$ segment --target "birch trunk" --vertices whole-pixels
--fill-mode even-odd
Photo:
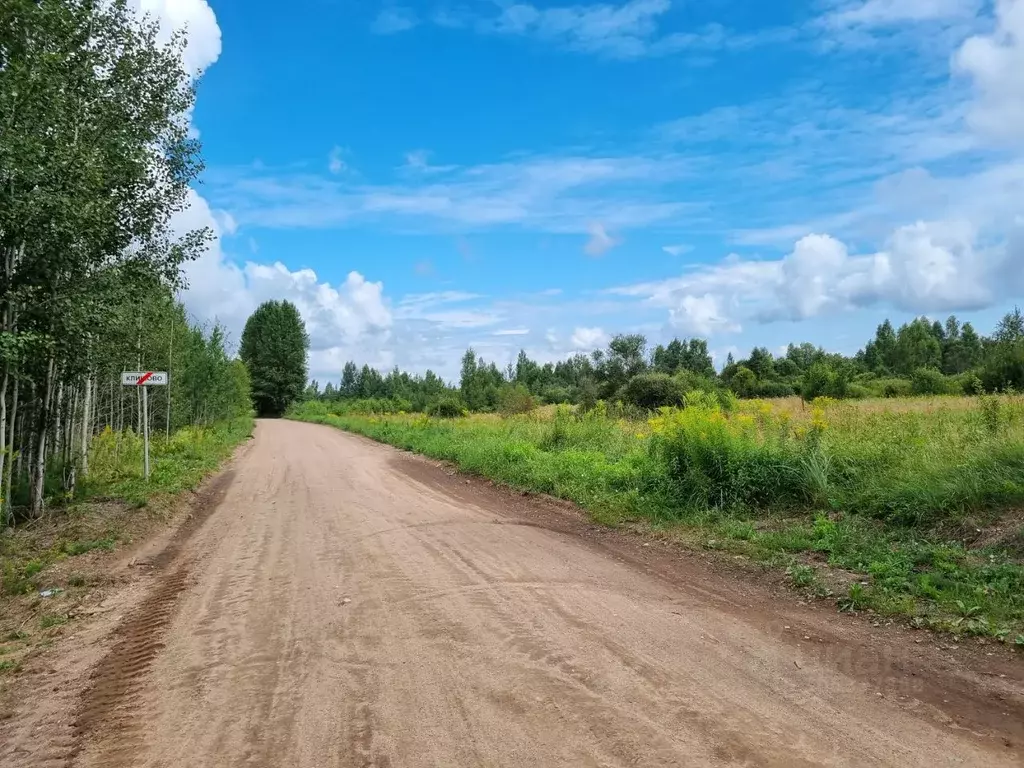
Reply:
[[[84,478],[88,473],[88,450],[92,432],[91,426],[91,412],[93,392],[93,385],[92,378],[90,375],[86,380],[82,419],[82,429],[80,449],[80,461],[81,473]]]
[[[38,421],[38,437],[34,459],[34,463],[29,467],[32,474],[32,481],[30,499],[30,513],[33,518],[41,518],[44,502],[47,446],[47,442],[50,413],[52,406],[54,390],[55,358],[51,355],[48,362],[45,389],[45,395]]]
[[[6,475],[4,481],[4,486],[7,490],[8,497],[4,500],[7,519],[13,523],[13,505],[12,501],[13,491],[13,479],[15,440],[18,417],[20,379],[15,377],[14,387],[10,417],[9,433],[6,434],[9,459],[6,465]],[[0,440],[5,436],[0,435]]]

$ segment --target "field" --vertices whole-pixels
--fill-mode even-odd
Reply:
[[[307,402],[292,410],[292,418],[328,424],[456,464],[462,469],[518,487],[575,501],[607,523],[639,522],[706,547],[747,556],[786,572],[796,588],[836,600],[840,609],[906,616],[913,625],[1024,643],[1024,397],[926,398],[803,403],[797,399],[726,402],[694,393],[686,409],[665,409],[648,418],[633,417],[602,405],[584,415],[564,406],[507,417],[491,414],[437,420],[418,414],[371,415],[337,412],[324,402]]]

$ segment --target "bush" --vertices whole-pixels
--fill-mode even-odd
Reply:
[[[911,392],[916,395],[941,395],[956,394],[959,388],[955,381],[945,376],[935,368],[919,368],[913,372],[911,379]]]
[[[535,402],[533,397],[525,386],[521,384],[505,386],[501,391],[499,399],[499,411],[504,416],[509,416],[528,413],[535,408]]]
[[[716,383],[712,378],[687,370],[682,370],[672,375],[673,377],[682,387],[684,392],[699,391],[710,392],[714,392],[718,387]]]
[[[757,385],[757,378],[753,371],[748,368],[740,365],[735,371],[729,383],[730,388],[741,398],[748,398],[754,396],[754,391]]]
[[[971,396],[977,396],[983,394],[985,390],[983,382],[976,373],[972,371],[968,371],[956,377],[959,386],[964,395]]]
[[[986,391],[991,392],[1024,391],[1024,341],[1013,344],[1009,343],[998,344],[993,347],[983,368],[979,374]]]
[[[582,411],[586,412],[595,408],[599,400],[599,396],[598,387],[592,378],[583,378],[578,386],[575,399]]]
[[[873,393],[867,386],[857,383],[850,383],[847,388],[847,397],[851,399],[862,399],[871,397]]]
[[[678,407],[684,404],[685,390],[681,382],[664,373],[650,373],[638,375],[629,380],[623,389],[621,395],[623,401],[631,405],[648,410],[655,410],[662,407]]]
[[[909,397],[913,394],[911,382],[909,380],[896,378],[879,378],[867,384],[873,395],[880,397],[893,398]]]
[[[442,418],[449,419],[462,417],[467,415],[467,411],[460,401],[454,398],[448,398],[440,399],[428,407],[426,412],[428,416],[436,418]]]
[[[758,398],[782,398],[789,397],[795,394],[794,389],[791,385],[781,381],[762,381],[757,383],[754,389],[754,396]]]
[[[844,372],[837,371],[825,362],[819,362],[812,365],[805,373],[801,383],[801,395],[805,401],[812,401],[819,397],[829,397],[835,399],[841,399],[847,397],[849,384],[849,380]]]
[[[557,405],[571,403],[573,399],[572,394],[568,388],[560,386],[550,386],[545,388],[541,394],[541,399],[547,404]]]

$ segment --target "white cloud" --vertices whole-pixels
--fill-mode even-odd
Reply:
[[[831,236],[812,234],[800,239],[789,254],[780,259],[754,261],[732,256],[718,263],[672,279],[610,289],[610,293],[641,298],[650,305],[667,308],[671,325],[684,332],[702,335],[740,331],[744,321],[806,320],[854,308],[879,305],[911,313],[962,311],[982,308],[1021,289],[1020,271],[1024,258],[1019,242],[1013,239],[980,248],[977,230],[966,221],[922,221],[893,230],[882,250],[864,255],[851,255],[846,245]]]
[[[187,30],[188,36],[183,58],[186,69],[195,76],[216,62],[221,52],[221,33],[214,11],[206,0],[130,0],[130,6],[150,16],[160,23],[161,36],[166,42],[172,33]]]
[[[343,158],[344,154],[344,150],[340,147],[335,146],[330,152],[328,158],[328,169],[333,174],[339,174],[346,170],[347,166]]]
[[[725,316],[721,304],[723,299],[707,292],[704,296],[683,295],[676,306],[669,310],[670,324],[684,334],[708,336],[721,332],[728,333],[742,330],[741,324]]]
[[[371,31],[376,34],[385,35],[394,34],[409,30],[416,26],[419,22],[415,13],[412,9],[403,7],[395,7],[382,10],[371,24]]]
[[[205,178],[210,194],[219,207],[230,210],[241,224],[274,228],[335,226],[355,220],[375,220],[383,217],[405,219],[407,224],[440,229],[479,229],[516,225],[539,231],[574,233],[586,232],[595,219],[608,229],[628,229],[676,218],[697,207],[672,192],[671,185],[690,173],[689,164],[677,155],[580,156],[576,155],[519,158],[504,162],[463,167],[423,165],[427,156],[416,153],[409,158],[411,173],[401,182],[388,185],[370,185],[342,176],[332,180],[318,175],[253,167],[208,170]]]
[[[217,226],[217,231],[220,236],[232,236],[236,234],[238,230],[238,224],[232,215],[226,211],[214,210],[212,214]]]
[[[505,6],[498,18],[484,26],[500,33],[513,34],[532,34],[544,39],[561,42],[574,49],[625,57],[639,56],[645,52],[649,40],[657,30],[656,20],[671,8],[670,0],[631,0],[620,6],[605,4],[554,7],[539,9],[532,5],[519,3]]]
[[[954,56],[953,63],[955,70],[969,75],[973,80],[977,96],[969,116],[972,126],[982,134],[999,140],[1024,141],[1024,0],[996,0],[996,27],[992,34],[974,36],[966,40]]]
[[[429,152],[425,150],[416,150],[406,153],[405,158],[407,167],[413,170],[425,170],[429,165]]]
[[[808,235],[797,242],[793,252],[781,262],[779,293],[782,303],[794,317],[807,318],[818,315],[835,300],[833,281],[841,274],[848,259],[846,245],[826,235]]]
[[[843,0],[834,11],[825,17],[825,21],[828,25],[841,27],[850,26],[886,26],[911,22],[921,22],[954,18],[973,17],[978,9],[979,3],[974,0]]]
[[[621,241],[608,234],[604,226],[598,223],[593,223],[588,228],[590,237],[584,248],[586,254],[592,256],[600,256],[604,254],[621,243]]]
[[[662,247],[662,251],[672,256],[677,257],[694,250],[692,246],[685,244],[674,244],[672,245],[667,245]]]
[[[588,351],[605,346],[611,340],[608,335],[601,327],[576,327],[571,337],[571,343],[574,350],[581,351]]]
[[[492,336],[521,336],[528,335],[531,331],[527,328],[516,328],[512,329],[504,329],[492,332]]]
[[[320,280],[312,269],[292,270],[280,263],[262,264],[251,262],[240,265],[226,258],[218,237],[200,258],[185,265],[184,273],[189,286],[182,291],[181,298],[189,312],[202,323],[218,322],[225,326],[230,338],[237,343],[246,319],[261,302],[273,299],[286,299],[298,306],[310,334],[312,351],[321,353],[336,349],[353,351],[368,359],[387,337],[393,322],[391,313],[384,299],[382,283],[368,281],[356,272],[350,272],[344,282],[336,286]],[[221,231],[216,218],[204,199],[190,190],[189,207],[175,217],[174,228],[182,232],[209,226],[218,236]]]

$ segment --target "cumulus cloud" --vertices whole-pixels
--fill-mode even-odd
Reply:
[[[190,192],[188,208],[177,215],[173,223],[177,230],[183,232],[204,227],[210,227],[217,236],[208,251],[184,268],[188,286],[182,291],[181,298],[190,314],[202,324],[219,323],[225,327],[230,338],[237,342],[248,317],[262,301],[286,299],[295,304],[305,320],[313,353],[320,356],[345,353],[376,360],[376,351],[388,337],[392,324],[392,316],[384,297],[382,283],[369,281],[357,272],[350,272],[342,284],[334,285],[321,280],[312,269],[292,270],[279,262],[272,264],[247,263],[240,265],[227,258],[222,249],[219,236],[222,232],[218,219],[205,200],[194,192]]]
[[[214,11],[206,0],[130,0],[130,5],[143,14],[147,14],[159,23],[162,37],[167,41],[173,33],[187,30],[188,37],[183,56],[185,67],[194,77],[217,61],[221,53],[221,32]]]
[[[611,340],[608,335],[601,327],[578,327],[574,331],[571,337],[571,343],[574,350],[581,351],[587,351],[599,348],[604,346]]]
[[[740,331],[743,321],[805,320],[857,307],[881,305],[913,313],[977,310],[1020,289],[1020,274],[1024,256],[1023,239],[1012,237],[1000,244],[980,246],[977,230],[967,221],[918,222],[895,229],[878,252],[854,256],[844,243],[828,235],[812,234],[800,239],[782,259],[753,261],[731,256],[722,262],[676,278],[610,289],[611,293],[641,298],[651,305],[667,308],[671,324],[682,332],[703,335]]]
[[[971,77],[975,87],[977,96],[969,116],[972,126],[983,134],[999,140],[1024,141],[1024,0],[996,0],[996,28],[991,34],[973,36],[966,40],[954,56],[954,69]]]
[[[707,292],[704,296],[688,295],[681,296],[677,304],[669,310],[670,324],[681,333],[706,337],[717,333],[739,332],[742,328],[739,322],[726,316],[722,306],[723,298]]]

